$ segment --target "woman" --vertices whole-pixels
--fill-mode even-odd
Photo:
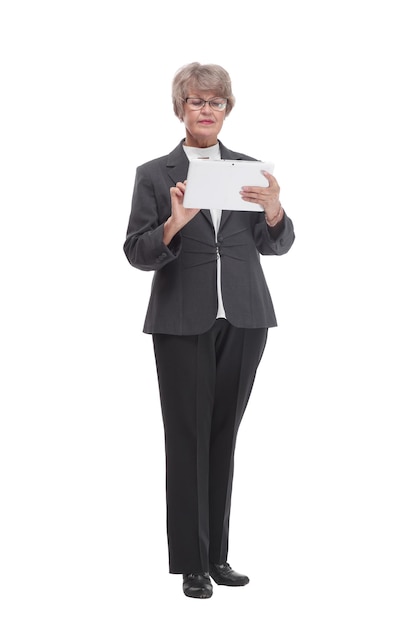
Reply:
[[[229,521],[235,444],[238,428],[247,404],[266,342],[268,329],[276,325],[274,310],[258,254],[279,255],[288,252],[294,240],[293,225],[280,204],[280,189],[275,177],[265,172],[267,187],[242,187],[241,196],[245,201],[262,205],[263,211],[242,211],[185,209],[183,203],[189,159],[199,158],[255,160],[249,156],[228,150],[218,139],[224,120],[235,104],[229,74],[221,66],[192,63],[178,69],[172,84],[173,111],[185,126],[185,139],[169,154],[137,167],[131,212],[124,249],[128,260],[134,267],[155,272],[143,332],[152,334],[155,354],[165,437],[166,461],[167,528],[170,572],[183,574],[183,591],[188,597],[207,598],[212,596],[211,577],[218,585],[241,586],[249,582],[248,577],[234,571],[227,562]]]

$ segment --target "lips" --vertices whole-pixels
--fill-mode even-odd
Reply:
[[[214,124],[214,121],[210,120],[203,120],[199,121],[199,124],[206,125],[210,125]]]

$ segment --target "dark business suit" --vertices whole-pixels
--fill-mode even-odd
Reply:
[[[265,346],[268,328],[276,325],[274,310],[258,254],[279,255],[288,252],[294,240],[293,224],[287,216],[274,228],[267,227],[263,213],[251,211],[223,211],[216,241],[210,211],[202,210],[175,236],[167,247],[163,242],[164,224],[171,214],[170,187],[187,179],[188,160],[181,143],[169,154],[144,164],[137,168],[131,211],[124,251],[130,263],[136,268],[155,271],[149,304],[143,331],[153,335],[166,443],[168,541],[171,573],[208,572],[208,561],[222,563],[227,556],[230,505],[233,471],[233,460],[237,431],[249,398],[257,369]],[[217,320],[217,254],[221,256],[222,294],[227,320]],[[248,156],[230,151],[220,143],[221,158],[254,160]]]

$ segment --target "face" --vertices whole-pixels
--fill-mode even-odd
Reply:
[[[184,102],[184,109],[183,120],[186,131],[186,138],[185,145],[195,147],[209,147],[217,143],[217,138],[223,124],[226,113],[226,109],[222,111],[214,111],[207,102],[201,110],[191,110],[188,104]],[[186,96],[208,100],[219,97],[218,93],[211,91],[192,89]]]

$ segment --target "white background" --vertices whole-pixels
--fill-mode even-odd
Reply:
[[[416,625],[416,319],[415,185],[416,169],[415,25],[410,2],[273,1],[255,4],[207,2],[31,2],[3,2],[0,16],[1,100],[1,454],[1,621],[3,625],[101,626],[199,622],[279,624],[283,626]],[[238,440],[229,555],[232,566],[252,577],[245,589],[215,588],[213,599],[202,603],[183,597],[180,577],[168,574],[165,523],[163,435],[150,336],[141,334],[152,275],[133,270],[122,253],[136,165],[171,151],[185,133],[171,110],[171,77],[181,65],[193,61],[221,63],[230,73],[237,102],[219,137],[232,149],[275,162],[285,208],[294,221],[297,239],[288,256],[263,260],[280,326],[273,330]]]

